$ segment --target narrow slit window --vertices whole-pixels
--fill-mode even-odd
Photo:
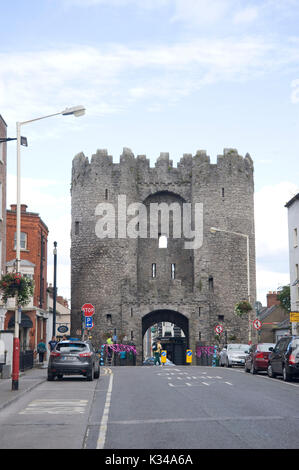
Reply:
[[[199,307],[198,310],[198,315],[200,318],[201,312],[201,307]]]
[[[153,263],[152,266],[152,278],[156,278],[156,263]]]
[[[108,189],[105,189],[105,199],[108,200]]]
[[[111,314],[107,314],[106,316],[107,322],[107,324],[111,325],[112,323],[112,315]]]
[[[214,280],[212,276],[209,276],[209,281],[208,279],[209,286],[209,290],[212,291],[214,290]]]
[[[77,220],[75,223],[75,235],[78,235],[79,234],[80,224]]]
[[[133,308],[131,308],[131,317],[133,317]]]
[[[225,194],[224,188],[222,188],[222,197],[224,197],[224,192]]]
[[[176,275],[176,266],[173,262],[171,265],[171,279],[174,280]]]
[[[131,331],[131,341],[135,340],[134,339],[134,333],[132,329]]]

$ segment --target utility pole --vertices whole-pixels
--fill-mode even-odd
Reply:
[[[54,248],[53,252],[54,256],[54,273],[53,300],[53,331],[52,336],[56,336],[56,307],[57,285],[56,277],[57,273],[57,243],[58,242],[54,241]]]

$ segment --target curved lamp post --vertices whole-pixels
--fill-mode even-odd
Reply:
[[[30,120],[16,123],[17,145],[17,207],[16,242],[16,271],[20,273],[20,246],[21,224],[20,197],[20,156],[21,136],[20,134],[21,126],[26,124],[58,115],[73,115],[77,117],[82,116],[85,112],[85,108],[82,106],[76,106],[67,108],[60,112],[40,117]],[[19,368],[19,335],[18,306],[16,301],[15,312],[15,326],[14,330],[13,353],[12,387],[12,390],[18,390]]]
[[[213,227],[211,227],[210,230],[211,233],[222,232],[240,236],[246,239],[247,257],[247,279],[248,299],[249,304],[250,302],[251,293],[250,286],[250,268],[249,247],[249,236],[246,234],[241,233]],[[249,343],[251,340],[251,324],[250,313],[249,316]]]

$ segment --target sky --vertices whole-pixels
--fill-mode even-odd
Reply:
[[[58,112],[70,106],[85,105],[86,113],[84,117],[58,116],[22,126],[21,134],[27,137],[29,146],[21,149],[22,203],[28,204],[28,210],[39,213],[49,229],[48,265],[48,282],[53,282],[53,241],[58,243],[58,267],[57,276],[58,294],[70,300],[70,191],[72,158],[81,151],[89,157],[99,149],[107,149],[116,164],[124,146],[131,148],[135,155],[146,154],[153,166],[160,152],[169,152],[175,166],[183,154],[205,149],[214,164],[224,148],[236,148],[241,156],[250,153],[255,165],[255,219],[257,266],[257,299],[265,305],[267,292],[289,283],[288,235],[286,202],[299,191],[299,0],[11,0],[1,3],[0,54],[0,113],[8,125],[8,137],[15,137],[16,123]],[[11,141],[8,145],[8,175],[7,206],[16,202],[16,145]]]

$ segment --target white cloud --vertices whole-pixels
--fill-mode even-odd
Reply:
[[[285,205],[293,196],[299,192],[299,186],[289,182],[282,182],[272,186],[265,186],[255,193],[255,225],[257,258],[261,256],[270,256],[284,252],[288,258],[288,230],[287,211]]]
[[[299,103],[299,79],[297,79],[292,81],[291,86],[293,90],[291,96],[291,102],[295,104],[298,103]]]
[[[236,13],[234,17],[234,21],[236,24],[252,22],[253,20],[257,19],[258,15],[258,9],[253,7],[248,7]]]

